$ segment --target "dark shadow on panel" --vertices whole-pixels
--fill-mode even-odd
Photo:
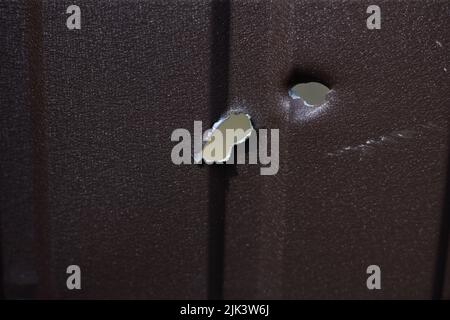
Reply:
[[[442,215],[440,227],[439,244],[437,253],[437,257],[435,274],[433,288],[433,299],[437,300],[442,299],[443,295],[444,285],[446,278],[446,272],[448,261],[449,236],[450,226],[450,147],[448,150],[447,161],[446,186],[443,210]],[[447,141],[447,147],[450,142],[450,130],[449,135]]]
[[[226,197],[229,181],[229,165],[214,164],[207,167],[209,171],[208,218],[209,222],[208,245],[208,299],[218,300],[223,298],[224,258],[224,243],[225,205]],[[230,4],[229,0],[217,0],[212,3],[211,21],[212,25],[211,44],[211,54],[209,88],[210,125],[217,121],[227,109],[228,101],[229,59],[230,29]]]

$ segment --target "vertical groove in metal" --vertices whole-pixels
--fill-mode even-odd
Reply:
[[[209,170],[208,219],[209,223],[208,244],[208,299],[223,299],[224,249],[225,202],[229,181],[229,169],[224,165],[210,165]],[[230,0],[216,0],[212,2],[211,15],[212,30],[211,41],[211,57],[209,87],[209,94],[210,120],[211,124],[215,122],[226,111],[228,102],[229,58],[230,30]]]
[[[25,37],[29,60],[29,70],[30,100],[31,110],[33,162],[32,177],[33,192],[32,197],[32,206],[36,240],[36,267],[39,278],[39,288],[38,297],[43,298],[48,298],[51,294],[50,253],[48,206],[48,115],[44,86],[43,45],[43,5],[41,1],[27,1],[26,33]]]
[[[447,180],[446,188],[444,198],[444,203],[440,227],[440,231],[437,257],[436,262],[436,268],[433,286],[433,299],[447,299],[446,294],[444,290],[450,291],[450,288],[446,288],[446,278],[450,277],[449,270],[450,272],[450,266],[448,260],[449,239],[450,223],[450,150],[449,148],[447,158],[447,170],[446,174]],[[447,147],[450,140],[450,133],[447,142]]]

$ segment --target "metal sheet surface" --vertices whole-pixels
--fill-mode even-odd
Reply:
[[[3,294],[6,298],[271,299],[425,299],[449,297],[447,254],[448,242],[447,162],[448,148],[448,107],[450,103],[448,1],[376,1],[382,10],[382,29],[368,31],[366,24],[368,1],[259,0],[207,1],[80,1],[76,2],[82,9],[82,30],[70,31],[66,26],[68,1],[7,1],[0,3],[1,33],[1,217]],[[280,165],[277,175],[261,176],[259,165],[174,165],[171,160],[171,134],[175,128],[193,129],[194,119],[210,126],[226,113],[237,108],[250,114],[255,128],[280,129]],[[307,115],[301,102],[288,97],[289,86],[312,78],[331,87],[327,107]],[[83,290],[66,290],[66,268],[73,263],[82,268]],[[366,268],[374,263],[382,269],[382,290],[368,290]]]

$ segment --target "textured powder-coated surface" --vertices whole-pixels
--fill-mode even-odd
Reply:
[[[225,298],[432,298],[446,180],[447,126],[450,85],[446,69],[449,65],[448,42],[449,38],[447,4],[443,1],[430,3],[387,1],[376,2],[382,7],[382,30],[370,31],[365,28],[365,9],[372,2],[281,1],[236,1],[232,7],[230,96],[234,99],[233,106],[244,106],[252,116],[256,127],[280,128],[280,170],[276,176],[259,177],[259,167],[238,166],[237,175],[231,178],[226,201]],[[296,79],[296,74],[316,77],[332,87],[328,106],[316,114],[304,116],[300,102],[287,98],[286,77],[288,82]],[[372,264],[380,265],[382,272],[382,291],[369,291],[366,287],[366,268]]]
[[[82,30],[66,29],[66,9],[72,1],[0,2],[0,37],[1,226],[3,293],[6,298],[257,298],[440,298],[445,245],[443,220],[448,146],[448,106],[450,102],[448,1],[376,1],[382,10],[382,30],[366,29],[366,9],[373,1],[316,1],[312,0],[154,1],[76,1],[82,10]],[[241,165],[231,168],[171,164],[171,133],[176,127],[192,130],[194,119],[210,126],[222,114],[237,107],[250,113],[255,128],[280,128],[280,170],[275,176],[260,176],[260,165]],[[333,90],[326,106],[311,114],[288,96],[289,85],[309,77],[322,81]],[[66,290],[66,267],[74,263],[82,268],[82,291]],[[368,291],[366,268],[373,263],[382,269],[382,291]],[[443,295],[450,298],[449,272]]]
[[[34,14],[34,22],[26,21],[25,34],[17,33],[19,37],[43,43],[29,42],[25,44],[28,55],[40,54],[42,67],[32,79],[42,82],[43,102],[20,96],[28,94],[29,89],[17,93],[20,99],[25,99],[28,112],[44,114],[34,129],[33,145],[46,145],[46,149],[34,147],[33,161],[38,178],[47,180],[46,187],[34,188],[34,200],[46,202],[33,210],[34,218],[44,225],[45,233],[40,241],[37,263],[40,267],[38,289],[40,297],[139,298],[206,298],[207,250],[207,172],[195,166],[174,166],[170,159],[171,147],[170,138],[173,128],[192,128],[192,119],[208,121],[209,41],[210,5],[203,1],[191,2],[187,5],[168,1],[153,3],[142,1],[132,5],[119,1],[76,1],[82,9],[82,31],[69,31],[66,27],[66,9],[70,2],[46,1],[41,6],[36,2],[23,10],[17,21]],[[82,268],[83,288],[79,293],[66,290],[66,267],[75,263]],[[26,222],[31,221],[28,199],[21,199],[24,209],[18,206],[21,190],[10,194],[10,214],[28,215]],[[4,223],[4,235],[16,240],[29,235],[12,233],[21,229],[22,220],[16,216],[15,223]],[[26,180],[25,188],[32,188],[32,179],[18,172],[7,172],[10,182]],[[29,138],[30,123],[9,124],[5,125]],[[7,70],[20,81],[27,70],[19,65],[18,70]],[[12,168],[28,168],[25,164],[33,159],[27,153],[23,163],[18,160]],[[20,272],[17,266],[7,263],[5,271]],[[37,32],[31,24],[42,22],[42,33]],[[14,253],[8,253],[9,240],[5,245],[6,263]],[[15,116],[14,110],[5,111],[2,117]],[[19,281],[6,273],[6,283]],[[21,102],[7,101],[22,108]],[[28,57],[17,57],[18,62],[25,58],[25,65]]]
[[[26,79],[28,66],[24,44],[25,20],[24,21],[25,7],[23,3],[0,2],[0,68],[0,190],[1,260],[3,273],[2,292],[11,297],[26,297],[32,294],[37,283],[37,274],[34,267],[33,228],[33,222],[31,218],[32,206],[32,167],[31,124],[28,99],[26,92],[27,83]]]

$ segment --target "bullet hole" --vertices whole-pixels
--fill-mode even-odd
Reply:
[[[206,164],[226,162],[230,157],[234,146],[244,142],[249,138],[254,129],[250,120],[251,118],[248,114],[242,113],[231,113],[231,114],[217,121],[205,136],[202,152],[202,156]]]
[[[289,96],[293,99],[301,99],[306,106],[311,107],[318,107],[326,102],[327,95],[331,90],[325,85],[319,82],[307,82],[305,83],[300,83],[296,84],[289,89]]]

